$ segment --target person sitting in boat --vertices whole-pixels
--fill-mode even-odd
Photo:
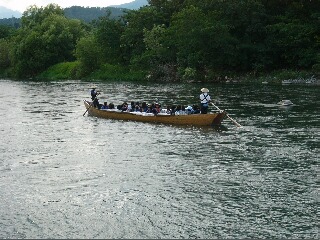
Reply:
[[[171,115],[172,112],[170,106],[166,106],[168,107],[161,109],[161,113],[163,113]]]
[[[152,105],[150,104],[147,105],[147,110],[144,112],[148,113],[152,113]]]
[[[148,104],[148,110],[147,108],[146,113],[153,113],[155,115],[159,114],[158,113],[158,111],[156,109],[154,104]]]
[[[157,113],[160,113],[161,109],[161,105],[159,103],[155,103],[155,107],[154,108]]]
[[[193,110],[192,105],[191,107],[190,105],[186,107],[185,110],[186,114],[188,115],[193,114],[194,111]]]
[[[136,101],[134,111],[137,112],[141,112],[141,109],[140,104],[141,103],[137,102]]]
[[[181,115],[187,115],[186,109],[184,105],[181,105]]]
[[[141,112],[146,112],[148,110],[148,106],[146,102],[142,102],[141,107]]]
[[[192,114],[199,114],[200,112],[199,106],[195,104],[192,106],[193,110]]]
[[[96,86],[92,86],[91,90],[90,94],[91,92],[91,98],[93,102],[93,106],[97,108],[100,108],[100,106],[97,96],[101,93],[98,91],[96,91]]]
[[[175,113],[177,109],[178,108],[174,105],[173,105],[170,107],[171,111],[171,115],[175,115]]]
[[[176,109],[175,115],[186,115],[185,106],[183,105],[178,105]]]
[[[158,109],[154,104],[152,108],[152,112],[155,116],[156,115],[160,112],[158,112]]]
[[[128,106],[127,102],[125,102],[122,104],[121,111],[123,111],[123,112],[128,110]]]
[[[200,102],[201,110],[200,108],[201,114],[207,114],[208,110],[209,102],[210,104],[211,98],[209,94],[208,95],[209,90],[206,88],[202,88],[201,90],[202,94],[201,92],[200,97],[201,104]]]
[[[103,110],[109,109],[108,103],[106,102],[104,102],[104,103],[101,107],[102,111]]]
[[[115,107],[113,103],[109,103],[108,108],[109,109],[114,109]]]
[[[181,105],[177,105],[175,109],[174,115],[179,115],[179,113],[181,110]]]
[[[127,107],[126,111],[128,112],[132,112],[132,108],[131,104],[129,104],[125,107]]]
[[[133,112],[135,109],[135,103],[136,102],[132,101],[131,102],[128,106],[127,111],[129,112]]]

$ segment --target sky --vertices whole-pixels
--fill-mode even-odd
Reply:
[[[118,5],[131,2],[135,1],[133,0],[81,0],[0,0],[0,6],[2,6],[8,8],[12,10],[18,11],[22,13],[31,5],[36,5],[39,7],[44,7],[51,3],[55,3],[59,5],[62,9],[63,8],[74,6],[93,7],[106,7],[112,5]]]

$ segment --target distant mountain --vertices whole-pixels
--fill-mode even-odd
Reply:
[[[0,19],[7,18],[13,18],[11,17],[19,18],[23,15],[22,14],[21,12],[12,10],[2,6],[0,6]]]
[[[71,6],[73,7],[65,8],[64,10],[65,16],[68,18],[74,19],[78,19],[82,20],[86,22],[91,22],[92,20],[96,20],[100,17],[107,16],[108,12],[110,12],[110,17],[113,18],[118,18],[125,14],[125,9],[121,8],[109,7],[89,7]]]
[[[125,10],[129,9],[110,7],[89,7],[71,6],[73,7],[66,8],[64,9],[64,13],[67,18],[72,19],[78,19],[83,20],[83,21],[88,23],[94,20],[96,20],[100,18],[98,17],[108,16],[108,15],[110,11],[110,18],[118,19],[125,14]],[[0,17],[0,25],[6,25],[11,26],[15,28],[19,28],[21,24],[21,18],[9,17],[10,18],[5,18],[1,19]]]
[[[125,7],[125,9],[135,10],[139,9],[141,7],[148,5],[148,1],[146,0],[136,0],[131,2],[119,5],[108,6],[111,8],[111,12],[115,15],[111,16],[112,17],[118,16],[123,14],[121,13]],[[22,14],[21,12],[12,10],[2,6],[0,6],[0,19],[13,18],[21,18]],[[68,17],[73,17],[73,11],[76,10],[76,11],[80,9],[74,9],[78,6],[74,6],[69,8],[65,8],[66,15],[68,15]],[[104,15],[105,11],[106,8],[102,8],[96,7],[98,8],[85,8],[88,10],[94,11],[94,9],[101,12],[102,13],[98,14],[100,16]],[[112,8],[120,8],[119,10],[113,9]],[[84,20],[88,22],[88,19]],[[88,18],[91,20],[91,17]]]
[[[127,3],[119,5],[113,5],[109,7],[111,7],[124,8],[134,10],[140,9],[138,8],[148,5],[148,1],[146,0],[136,0],[128,3]]]
[[[114,6],[106,7],[86,7],[74,6],[64,9],[65,16],[69,18],[76,19],[80,19],[86,22],[90,22],[99,18],[99,17],[106,16],[109,10],[111,13],[110,18],[118,18],[125,14],[125,9],[136,10],[142,7],[148,5],[148,0],[136,0],[129,3]],[[8,25],[16,28],[20,27],[22,13],[0,6],[0,25]]]

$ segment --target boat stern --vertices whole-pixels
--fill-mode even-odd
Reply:
[[[221,124],[223,120],[226,115],[226,111],[222,111],[216,114],[218,115],[213,119],[212,125],[215,126],[221,125]]]

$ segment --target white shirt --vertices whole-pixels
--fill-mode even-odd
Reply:
[[[208,103],[211,99],[209,94],[207,93],[204,93],[200,94],[200,97],[201,103]]]

